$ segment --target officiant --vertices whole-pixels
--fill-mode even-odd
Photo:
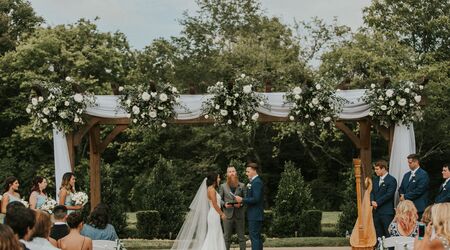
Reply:
[[[231,249],[230,248],[231,242],[231,237],[233,233],[233,229],[237,233],[239,242],[240,250],[246,250],[245,227],[245,209],[242,203],[237,202],[234,197],[235,196],[245,197],[246,193],[246,188],[244,184],[239,181],[236,170],[234,166],[229,166],[227,169],[227,175],[226,182],[220,185],[219,190],[219,194],[221,197],[221,205],[226,216],[225,220],[223,222],[225,243],[227,250]]]

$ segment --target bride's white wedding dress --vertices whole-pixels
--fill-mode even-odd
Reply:
[[[220,216],[214,208],[212,203],[208,198],[207,193],[206,178],[205,178],[199,188],[193,200],[189,206],[190,210],[186,217],[182,227],[179,232],[173,246],[172,246],[171,250],[226,250],[224,238],[221,225],[221,220]],[[217,202],[220,208],[221,196],[216,192]]]
[[[220,216],[214,208],[211,200],[209,200],[210,207],[207,218],[207,222],[208,228],[205,240],[201,249],[202,250],[226,250],[221,224],[221,220]],[[219,194],[216,192],[217,204],[220,208],[220,202],[221,198]]]

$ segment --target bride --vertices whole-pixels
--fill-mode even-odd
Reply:
[[[220,219],[225,219],[225,215],[220,208],[220,203],[221,197],[216,191],[216,189],[220,183],[220,176],[215,173],[210,173],[203,181],[198,190],[190,206],[189,205],[190,210],[171,250],[226,250]]]

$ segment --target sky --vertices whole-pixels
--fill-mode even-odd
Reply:
[[[42,16],[48,25],[68,24],[73,23],[82,18],[93,20],[96,16],[100,18],[96,23],[99,30],[112,32],[119,31],[126,35],[132,47],[140,50],[157,38],[168,38],[179,35],[182,28],[179,24],[178,20],[183,18],[183,12],[187,10],[190,15],[194,15],[197,8],[195,0],[30,0],[31,4],[38,15]],[[338,23],[349,26],[354,30],[362,25],[362,9],[370,4],[370,0],[261,0],[262,8],[267,15],[279,17],[283,23],[292,24],[294,19],[298,21],[309,20],[316,16],[328,22],[332,21],[333,17],[337,17]]]

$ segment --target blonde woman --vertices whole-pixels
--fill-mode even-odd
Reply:
[[[434,204],[431,212],[432,222],[428,224],[423,240],[416,239],[414,245],[414,249],[421,250],[446,250],[450,249],[450,203],[440,203],[438,204]],[[435,232],[433,237],[433,228]]]
[[[83,206],[79,205],[74,205],[73,203],[72,197],[75,192],[75,182],[76,180],[74,175],[72,172],[68,172],[63,175],[63,177],[59,193],[59,199],[58,204],[61,205],[65,205],[68,210],[67,211],[68,215],[76,210],[81,210]]]
[[[400,201],[396,208],[396,213],[394,218],[388,229],[390,236],[400,236],[415,237],[418,233],[418,217],[417,210],[413,202],[409,200]]]

